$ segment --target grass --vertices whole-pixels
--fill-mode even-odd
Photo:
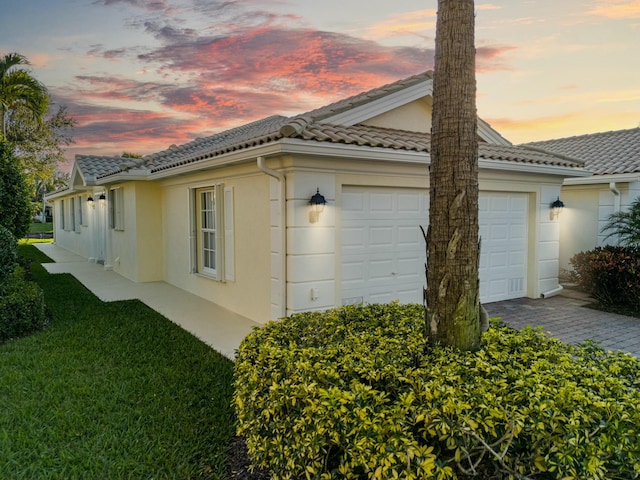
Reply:
[[[30,226],[29,233],[52,233],[53,231],[53,225],[51,222],[45,223],[40,223],[32,222]]]
[[[43,288],[52,319],[46,331],[0,345],[0,479],[105,479],[109,478],[170,479],[226,479],[227,448],[234,432],[234,417],[231,407],[233,364],[190,334],[138,301],[103,303],[70,275],[49,275],[39,263],[49,260],[32,245],[20,244],[20,253],[32,260],[33,279]]]

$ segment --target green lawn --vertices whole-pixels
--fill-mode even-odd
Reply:
[[[53,225],[51,222],[47,223],[35,223],[35,222],[30,225],[29,233],[52,233],[53,231]]]
[[[234,432],[234,416],[231,408],[233,364],[194,337],[138,301],[103,303],[69,275],[49,275],[37,262],[32,267],[34,278],[43,288],[53,320],[44,332],[0,345],[0,478],[5,479],[152,479],[228,479],[225,466],[229,442]],[[34,246],[22,244],[19,252],[35,262],[48,261]]]

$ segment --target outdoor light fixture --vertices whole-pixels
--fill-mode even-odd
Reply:
[[[556,201],[552,202],[550,206],[551,212],[551,218],[553,219],[557,219],[561,212],[564,207],[564,203],[558,197]]]
[[[326,206],[327,201],[326,201],[324,196],[319,192],[319,188],[317,188],[317,192],[311,198],[309,202],[309,203],[312,207],[312,210],[318,213],[321,213],[324,209],[325,204]]]
[[[88,207],[93,209],[94,207],[94,200],[92,196],[89,196],[87,199],[87,205],[90,206]]]
[[[101,193],[99,197],[99,202],[101,206],[104,206],[106,202],[106,198],[104,194],[105,193]]]
[[[320,213],[323,211],[325,206],[327,202],[324,196],[319,192],[319,188],[317,188],[317,192],[313,195],[308,203],[311,205],[310,220],[311,223],[315,223],[318,221]]]

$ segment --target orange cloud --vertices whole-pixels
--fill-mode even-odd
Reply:
[[[575,135],[631,128],[638,125],[638,117],[636,112],[594,111],[573,111],[568,113],[530,118],[484,118],[493,127],[514,143],[520,143],[566,137]]]
[[[437,10],[433,9],[426,9],[391,16],[389,19],[374,25],[369,28],[367,37],[372,38],[383,38],[396,35],[403,35],[409,33],[413,34],[422,33],[429,30],[435,30]]]
[[[588,12],[588,14],[601,16],[612,19],[619,19],[640,18],[640,0],[600,0],[593,9]]]

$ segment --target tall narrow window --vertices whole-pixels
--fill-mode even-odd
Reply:
[[[215,275],[217,271],[216,253],[218,249],[216,243],[217,232],[216,217],[216,201],[215,190],[199,191],[199,201],[200,221],[198,226],[200,246],[200,261],[199,270],[203,272]]]
[[[76,228],[76,208],[77,198],[73,196],[70,200],[70,205],[69,209],[70,217],[70,221],[67,229],[70,230],[75,230]]]
[[[59,204],[59,215],[60,213],[59,225],[62,230],[67,230],[66,219],[65,211],[66,205],[66,203],[64,199],[62,199]]]
[[[82,197],[74,197],[74,211],[75,209],[74,218],[74,230],[79,233],[81,225],[83,225],[83,204]]]
[[[123,231],[125,227],[124,222],[124,192],[123,188],[117,188],[109,190],[109,226],[115,230]]]
[[[233,241],[233,200],[232,189],[225,189],[223,184],[191,190],[191,246],[192,258],[191,271],[220,281],[234,280]]]

